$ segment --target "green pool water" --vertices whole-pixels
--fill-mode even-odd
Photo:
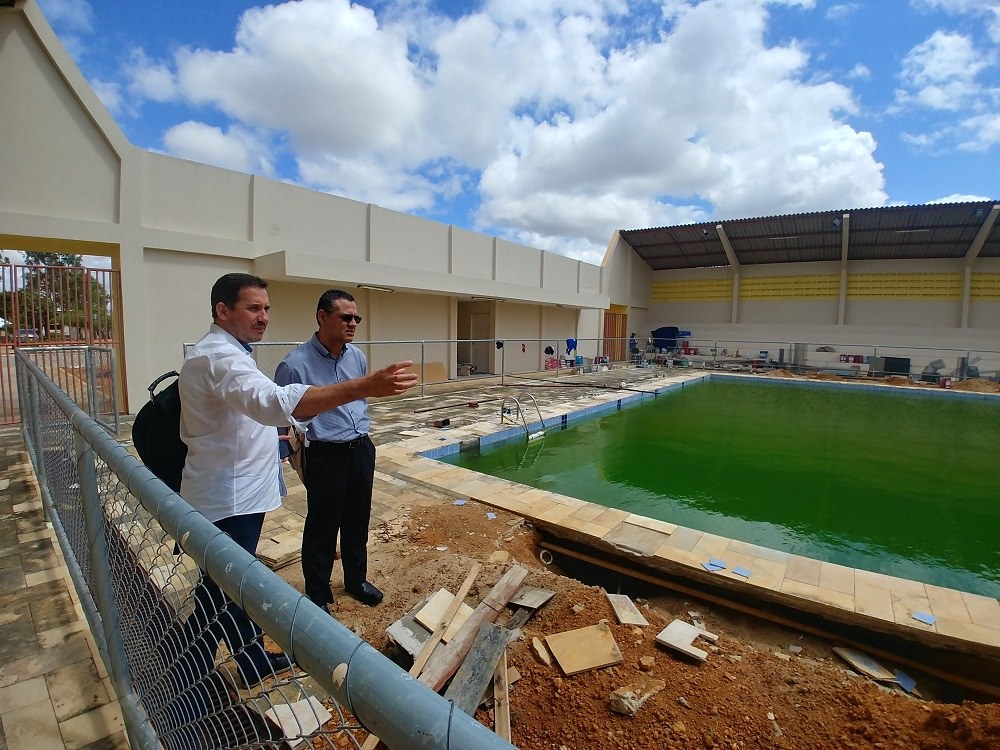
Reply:
[[[607,506],[791,553],[993,597],[1000,596],[1000,404],[990,401],[836,389],[789,383],[739,383],[711,379],[617,411],[569,423],[566,429],[549,428],[545,437],[526,442],[524,437],[441,459],[477,471]]]

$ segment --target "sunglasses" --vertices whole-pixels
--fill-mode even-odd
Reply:
[[[327,313],[335,317],[341,319],[344,323],[348,324],[353,321],[356,324],[360,324],[362,317],[358,315],[346,313],[344,314],[339,314]]]

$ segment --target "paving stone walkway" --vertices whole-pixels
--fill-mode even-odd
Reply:
[[[0,750],[47,750],[67,747],[76,750],[110,750],[129,747],[117,701],[49,522],[44,513],[38,489],[19,428],[7,428],[0,432]]]

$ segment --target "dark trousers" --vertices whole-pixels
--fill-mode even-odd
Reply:
[[[310,600],[322,606],[334,600],[330,584],[339,533],[345,588],[356,589],[367,579],[367,544],[375,463],[375,446],[367,436],[352,445],[312,441],[306,449],[305,485],[307,492],[307,512],[302,541],[302,565],[305,593]]]
[[[225,641],[245,682],[255,683],[272,671],[262,641],[260,628],[202,570],[202,577],[194,591],[195,609],[178,628],[176,636],[165,637],[157,646],[167,674],[165,688],[170,699],[162,711],[150,717],[162,736],[168,738],[164,747],[194,749],[206,746],[202,733],[215,731],[202,723],[212,716],[219,716],[231,703],[226,685],[214,667],[219,640]],[[219,529],[229,534],[237,544],[253,554],[256,550],[264,518],[264,513],[232,517],[214,522]]]
[[[197,607],[194,625],[202,630],[204,646],[210,653],[213,664],[219,640],[224,640],[242,676],[251,682],[256,682],[271,672],[270,663],[263,646],[261,629],[251,621],[239,606],[231,600],[207,574],[203,574],[202,580],[195,592]],[[238,545],[252,554],[256,553],[264,519],[264,512],[226,518],[215,522],[216,527],[228,534]]]

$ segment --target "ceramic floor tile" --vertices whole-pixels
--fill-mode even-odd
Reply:
[[[962,596],[967,610],[973,623],[989,628],[1000,630],[1000,603],[997,599],[973,594],[963,593]]]
[[[702,555],[705,561],[714,558],[722,558],[731,541],[729,538],[703,532],[702,536],[692,550],[697,555]]]
[[[789,553],[771,549],[739,540],[734,539],[730,541],[728,550],[736,553],[750,556],[756,559],[768,560],[773,562],[786,563],[791,556]]]
[[[117,702],[104,705],[94,710],[79,715],[61,723],[59,727],[65,743],[66,750],[77,750],[108,736],[124,731],[124,724],[118,704]]]
[[[586,521],[592,521],[603,513],[607,509],[603,506],[591,503],[587,503],[580,507],[573,510],[572,516],[575,518]]]
[[[694,549],[701,538],[703,532],[688,528],[678,526],[665,543],[665,546],[672,547],[690,552]]]
[[[666,534],[672,533],[676,528],[676,524],[669,523],[661,520],[648,518],[641,516],[630,514],[625,522],[631,524],[637,525]]]
[[[44,677],[55,713],[59,721],[64,721],[80,714],[94,709],[109,702],[109,696],[103,685],[92,660],[88,659],[49,673]]]
[[[699,567],[699,557],[690,551],[665,543],[656,552],[654,556],[672,562],[684,565],[693,569]]]
[[[0,688],[0,715],[44,701],[49,702],[49,696],[44,678],[40,676]]]
[[[859,614],[876,618],[890,622],[894,622],[894,615],[891,592],[887,589],[875,587],[858,582],[855,586],[855,611]]]
[[[913,618],[915,612],[930,613],[930,603],[927,596],[891,591],[894,618],[896,623],[902,625],[932,632],[936,631],[935,626],[923,623]]]
[[[821,566],[820,561],[795,555],[791,555],[787,563],[785,575],[786,579],[791,579],[795,581],[813,586],[819,586],[820,582]]]
[[[648,556],[656,553],[668,536],[659,531],[648,529],[629,523],[621,523],[603,537],[604,541],[636,554]]]
[[[42,701],[3,714],[2,718],[3,734],[6,741],[7,750],[53,750],[64,747],[63,738],[52,705],[47,701]]]
[[[937,632],[947,636],[989,645],[1000,649],[1000,630],[985,627],[972,623],[941,618],[934,622]]]
[[[925,595],[924,583],[906,580],[883,574],[859,569],[856,571],[855,578],[856,582],[889,590],[901,593],[907,593],[921,596]]]
[[[816,602],[826,604],[850,611],[854,611],[855,604],[853,595],[846,594],[826,589],[789,578],[786,576],[779,590],[785,594],[801,597]]]
[[[555,503],[546,510],[536,515],[536,519],[538,520],[556,524],[568,516],[572,515],[574,508],[571,506],[559,503]]]
[[[57,566],[59,567],[33,573],[27,573],[25,576],[25,582],[27,587],[35,586],[44,583],[64,579],[69,580],[69,572],[65,566]]]
[[[37,633],[38,643],[41,648],[50,648],[59,644],[65,643],[69,637],[75,633],[86,632],[89,627],[84,617],[78,616],[76,620],[63,626]]]
[[[755,558],[750,568],[751,574],[746,580],[748,584],[758,587],[776,591],[780,591],[784,579],[785,563],[759,558]]]
[[[961,592],[951,589],[944,588],[927,584],[925,588],[929,602],[930,613],[939,618],[944,618],[961,622],[973,622],[970,615]]]
[[[608,508],[591,522],[604,527],[608,530],[612,529],[625,521],[629,514],[623,511]]]
[[[820,587],[851,595],[855,594],[855,583],[854,570],[855,569],[827,562],[822,562],[819,583]]]

